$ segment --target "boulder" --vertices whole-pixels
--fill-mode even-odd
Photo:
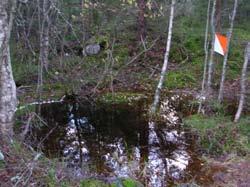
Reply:
[[[0,149],[0,161],[3,161],[4,160],[4,156],[2,152],[1,151]]]
[[[102,47],[98,44],[91,44],[86,46],[84,52],[83,50],[83,54],[90,55],[96,55],[100,52],[101,48]]]

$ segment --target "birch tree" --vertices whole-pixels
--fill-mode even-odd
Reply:
[[[229,48],[232,35],[234,24],[234,22],[236,15],[238,3],[238,0],[235,0],[234,2],[234,6],[232,16],[229,30],[227,36],[228,40],[226,48],[226,51],[224,56],[223,65],[222,73],[221,77],[220,86],[218,98],[219,103],[220,102],[223,100],[224,84],[226,73],[226,69],[228,60]]]
[[[12,27],[14,11],[15,11],[16,1],[14,0],[1,0],[0,3],[0,140],[10,140],[13,133],[13,120],[16,108],[17,99],[16,98],[16,86],[13,77],[10,57],[9,42]]]
[[[210,14],[210,12],[211,0],[208,1],[207,14],[206,29],[205,33],[204,50],[205,54],[204,65],[203,75],[202,86],[201,95],[198,111],[199,114],[201,112],[202,104],[202,97],[204,96],[205,86],[206,79],[207,75],[207,69],[208,55],[208,51],[209,45],[208,38],[209,24],[210,18],[209,20]]]
[[[47,72],[48,68],[48,64],[49,46],[49,12],[50,4],[49,0],[42,0],[41,2],[38,0],[38,8],[39,12],[38,14],[39,18],[39,22],[40,40],[40,47],[38,73],[38,81],[37,90],[40,95],[42,91],[43,80],[43,76],[44,68]]]
[[[138,36],[140,40],[144,40],[146,36],[146,24],[145,13],[147,0],[137,0],[137,4],[139,9],[138,14],[138,19],[137,17],[138,21]]]
[[[238,109],[235,116],[234,122],[238,122],[240,118],[243,108],[245,100],[246,88],[247,71],[247,67],[249,63],[250,59],[250,42],[248,42],[245,50],[244,64],[243,65],[241,79],[241,89],[239,103]]]
[[[173,22],[174,16],[175,4],[175,0],[172,0],[171,7],[170,15],[169,20],[168,37],[166,47],[166,51],[165,51],[163,67],[162,68],[160,78],[158,85],[156,89],[153,103],[151,107],[151,113],[154,114],[156,113],[156,110],[159,103],[161,91],[162,89],[166,74],[168,65],[169,57],[170,48],[171,44],[172,34]]]
[[[208,67],[208,75],[207,86],[208,90],[211,90],[212,76],[213,72],[214,56],[214,51],[215,35],[215,16],[216,4],[216,0],[213,0],[213,6],[211,16],[211,31],[212,39],[211,46],[210,57]]]
[[[41,62],[41,63],[46,70],[48,70],[48,64],[49,46],[49,24],[50,22],[49,17],[50,1],[48,0],[42,0],[41,12],[40,23],[41,24],[40,29],[40,54],[39,58]]]

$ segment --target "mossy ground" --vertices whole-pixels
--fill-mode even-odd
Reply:
[[[193,115],[185,118],[184,122],[187,127],[193,129],[199,138],[198,144],[204,152],[205,152],[209,155],[219,156],[220,155],[229,154],[233,153],[239,156],[244,156],[249,155],[250,151],[250,130],[249,123],[250,125],[250,120],[249,116],[244,116],[237,124],[232,122],[231,116],[216,116],[210,117],[199,115]]]
[[[107,92],[109,93],[103,94],[97,98],[97,101],[100,103],[109,105],[110,104],[133,104],[133,102],[139,101],[139,100],[147,98],[147,96],[145,94],[141,93],[123,92],[117,92],[113,93]]]
[[[98,180],[85,180],[81,182],[80,183],[80,187],[121,187],[119,186],[124,187],[142,187],[144,186],[140,183],[134,180],[130,179],[117,179],[117,181],[112,183],[113,184],[108,184]]]

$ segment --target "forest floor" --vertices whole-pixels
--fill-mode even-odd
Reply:
[[[221,170],[214,173],[213,175],[213,179],[214,183],[210,186],[216,186],[238,187],[248,187],[250,183],[250,175],[249,170],[250,172],[250,158],[242,159],[236,158],[232,155],[228,155],[221,158],[219,158],[215,160],[210,160],[209,163],[211,168],[221,168]]]

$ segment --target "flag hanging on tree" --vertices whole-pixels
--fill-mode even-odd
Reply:
[[[215,36],[215,38],[214,51],[224,56],[226,52],[227,48],[227,43],[228,41],[227,37],[222,35],[218,33],[216,33]]]

